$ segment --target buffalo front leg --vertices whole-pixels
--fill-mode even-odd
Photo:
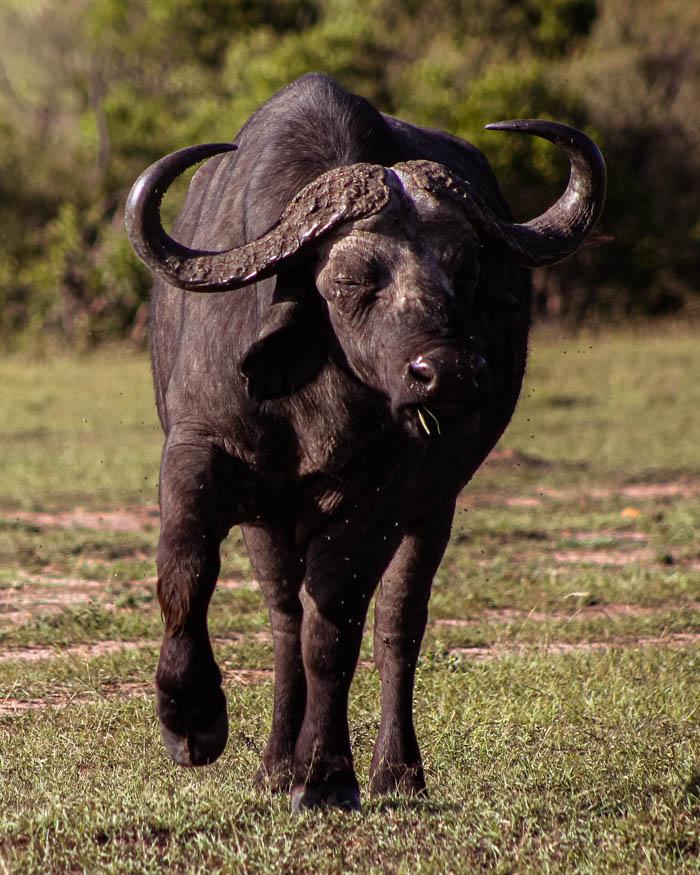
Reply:
[[[195,766],[211,763],[221,754],[226,744],[228,729],[225,698],[221,686],[221,674],[214,659],[207,628],[207,609],[220,569],[219,545],[228,531],[226,507],[221,496],[230,493],[229,461],[220,450],[210,445],[194,444],[171,433],[162,458],[160,481],[161,530],[157,556],[158,595],[165,626],[156,678],[157,708],[164,744],[171,758],[180,765]]]
[[[370,789],[373,794],[399,792],[416,795],[425,791],[424,771],[413,723],[413,693],[416,665],[427,621],[431,585],[449,539],[454,510],[454,500],[426,518],[409,526],[397,551],[382,579],[375,607],[374,654],[381,681],[381,720],[370,769]]]
[[[275,792],[288,791],[291,785],[294,748],[304,714],[306,695],[306,687],[301,650],[302,607],[299,594],[304,572],[304,560],[300,553],[284,543],[283,537],[262,526],[245,526],[243,532],[251,562],[267,603],[272,629],[274,653],[274,699],[271,731],[256,778],[256,783]]]
[[[368,605],[381,575],[398,543],[397,529],[388,530],[375,519],[368,518],[368,528],[362,525],[350,537],[348,532],[329,531],[313,543],[309,552],[303,590],[302,654],[307,690],[304,718],[295,747],[292,811],[329,806],[358,811],[360,804],[359,788],[353,766],[348,719],[348,694],[357,663]]]

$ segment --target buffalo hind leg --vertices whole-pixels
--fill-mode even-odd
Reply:
[[[289,791],[292,781],[293,754],[305,707],[306,686],[301,651],[301,635],[302,607],[299,594],[304,572],[304,560],[300,553],[282,544],[283,539],[262,526],[244,526],[243,532],[251,563],[266,600],[272,628],[274,653],[274,696],[272,726],[255,783],[269,788],[272,792]]]
[[[413,723],[413,693],[416,665],[427,620],[431,585],[449,539],[454,510],[454,500],[426,518],[409,526],[397,551],[382,579],[375,607],[374,654],[381,681],[381,720],[370,769],[370,789],[373,794],[401,792],[413,795],[425,792],[425,781],[421,757]]]
[[[207,609],[220,569],[220,543],[228,532],[227,511],[222,495],[231,494],[230,462],[220,449],[170,434],[161,463],[160,487],[161,529],[157,558],[158,576],[158,595],[165,626],[156,678],[157,706],[163,740],[168,753],[177,764],[188,766],[206,765],[217,759],[224,749],[228,733],[226,702],[221,686],[221,674],[214,659],[207,628]]]

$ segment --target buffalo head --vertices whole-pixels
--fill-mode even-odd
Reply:
[[[181,172],[204,158],[237,148],[229,144],[202,145],[175,152],[148,168],[134,185],[127,204],[127,229],[135,250],[152,271],[177,288],[197,292],[230,292],[273,275],[304,274],[312,283],[316,310],[321,306],[330,325],[331,347],[341,362],[359,380],[388,398],[393,416],[414,431],[436,429],[443,418],[473,416],[489,383],[489,369],[470,326],[473,295],[479,276],[479,251],[483,245],[502,248],[503,258],[527,267],[546,266],[569,256],[581,246],[599,216],[605,198],[605,166],[598,148],[582,132],[554,122],[523,120],[489,125],[491,129],[529,132],[558,144],[569,156],[571,169],[568,187],[560,199],[542,215],[523,225],[499,219],[470,184],[439,164],[424,160],[399,163],[390,168],[367,163],[333,168],[305,186],[287,205],[278,221],[264,236],[243,246],[220,252],[192,250],[177,243],[163,230],[158,209],[165,190]],[[240,365],[251,395],[265,398],[275,394],[265,373],[285,365],[278,355],[267,355],[299,315],[299,308],[309,309],[294,291],[272,306],[276,312]]]

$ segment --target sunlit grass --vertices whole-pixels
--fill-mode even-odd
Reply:
[[[269,720],[270,684],[228,687],[231,730],[228,748],[218,764],[199,772],[179,769],[165,760],[148,696],[99,702],[0,718],[4,781],[0,785],[0,827],[2,856],[13,872],[110,871],[203,871],[359,872],[580,871],[697,871],[699,725],[695,714],[700,666],[696,652],[646,651],[514,658],[478,665],[429,662],[419,671],[417,699],[418,731],[423,743],[431,798],[424,801],[368,801],[362,815],[314,814],[293,820],[286,799],[257,794],[250,782]],[[350,716],[361,784],[365,784],[377,716],[377,684],[374,675],[361,670],[355,683]]]
[[[113,353],[44,362],[0,360],[0,401],[5,464],[0,492],[0,873],[216,871],[320,873],[609,872],[697,872],[700,855],[700,545],[700,461],[695,420],[700,400],[700,363],[694,334],[679,329],[674,335],[625,332],[577,339],[535,336],[523,400],[493,462],[482,469],[462,496],[451,542],[434,584],[430,620],[418,669],[416,713],[430,791],[429,800],[369,800],[365,786],[379,711],[378,680],[372,665],[372,630],[369,622],[351,695],[352,735],[364,806],[362,815],[314,814],[292,819],[288,800],[259,793],[251,786],[270,720],[272,651],[266,610],[237,530],[223,546],[222,585],[212,599],[210,626],[229,701],[230,740],[221,761],[202,771],[181,770],[167,761],[158,735],[152,688],[162,622],[154,585],[157,518],[141,506],[154,504],[161,436],[155,419],[147,359]],[[90,527],[81,516],[60,518],[61,527],[28,511],[72,510],[77,506],[105,510],[137,506],[125,530]]]
[[[556,464],[551,468],[485,469],[476,477],[476,487],[507,486],[517,483],[577,484],[606,473],[629,479],[640,474],[673,475],[697,468],[696,413],[700,405],[700,365],[697,354],[697,332],[677,328],[672,335],[657,329],[560,338],[534,335],[529,366],[521,404],[501,444]],[[80,504],[96,508],[155,501],[162,436],[155,412],[149,366],[145,355],[111,353],[31,362],[20,358],[0,359],[0,402],[4,464],[0,501],[2,508],[47,508]]]
[[[156,415],[146,356],[113,353],[79,358],[60,358],[36,362],[14,359],[0,359],[0,407],[4,419],[0,431],[3,443],[4,475],[0,490],[0,504],[4,507],[38,508],[79,505],[115,507],[124,502],[135,503],[151,502],[156,499],[158,463],[162,439]]]

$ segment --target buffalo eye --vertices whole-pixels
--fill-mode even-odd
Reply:
[[[366,289],[372,285],[367,279],[359,279],[341,275],[335,278],[334,282],[337,289],[342,292],[349,291]]]
[[[381,284],[378,271],[373,270],[368,270],[358,274],[340,274],[335,277],[334,284],[336,295],[344,297],[349,296],[354,296],[367,297],[372,295],[377,292]]]
[[[469,308],[473,307],[474,301],[474,293],[480,274],[480,267],[478,259],[474,257],[473,252],[462,253],[453,269],[453,287],[458,300],[461,300],[463,304]]]
[[[368,280],[341,275],[334,279],[334,295],[336,304],[344,314],[346,318],[353,321],[361,318],[368,313],[375,296],[376,289]]]

